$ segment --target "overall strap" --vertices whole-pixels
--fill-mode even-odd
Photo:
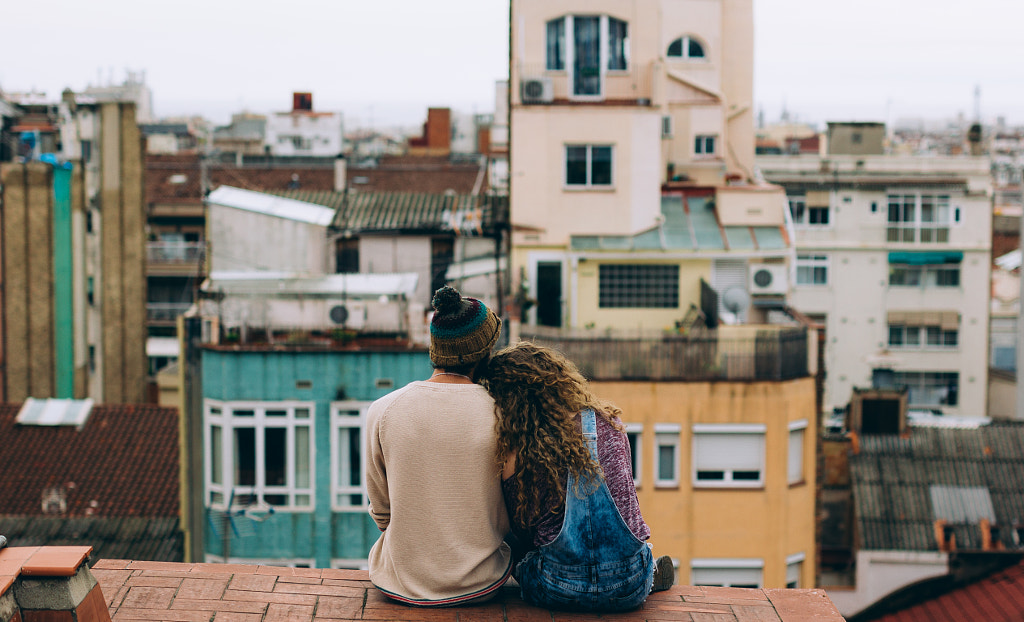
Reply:
[[[593,409],[587,409],[581,413],[581,421],[583,434],[588,446],[592,458],[596,463],[598,460],[596,420],[596,416]]]

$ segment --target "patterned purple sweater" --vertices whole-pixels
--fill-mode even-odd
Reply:
[[[599,414],[596,418],[598,455],[608,488],[620,514],[633,534],[642,541],[649,539],[650,531],[641,514],[632,475],[630,447],[625,433],[616,429]],[[561,530],[565,512],[565,498],[553,499],[548,491],[542,491],[541,497],[547,509],[556,511],[545,511],[538,522],[526,530],[513,526],[513,534],[521,547],[529,550],[552,542]],[[518,477],[514,475],[503,481],[503,493],[510,517],[514,516],[518,485]],[[580,414],[575,416],[577,429],[582,430]]]

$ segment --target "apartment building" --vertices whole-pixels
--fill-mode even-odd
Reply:
[[[511,13],[510,140],[511,279],[523,312],[521,337],[558,347],[580,366],[600,395],[620,405],[631,441],[638,495],[657,555],[668,554],[677,562],[679,583],[747,587],[812,586],[816,564],[814,526],[816,414],[812,331],[786,316],[792,246],[782,189],[759,181],[754,174],[752,4],[750,0],[640,0],[626,4],[609,0],[513,0]],[[767,324],[776,316],[788,318],[785,325]]]
[[[791,304],[827,328],[825,409],[845,407],[854,388],[909,387],[909,408],[933,410],[957,416],[986,416],[991,261],[992,185],[988,158],[965,156],[908,156],[880,155],[880,148],[869,154],[838,153],[832,148],[827,156],[761,156],[757,164],[767,179],[785,187],[796,236],[797,256]],[[848,142],[869,139],[852,126]]]

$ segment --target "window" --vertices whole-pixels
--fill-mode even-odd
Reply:
[[[565,182],[567,186],[578,187],[608,187],[612,185],[612,147],[608,145],[566,145],[566,175]]]
[[[713,135],[695,135],[695,142],[694,153],[698,155],[713,155],[715,152],[715,141],[716,137]]]
[[[816,226],[826,226],[830,224],[830,210],[827,197],[819,196],[825,193],[815,193],[812,197],[813,204],[809,207],[807,197],[804,193],[790,195],[787,197],[790,211],[794,225],[811,227]]]
[[[705,59],[705,50],[703,44],[695,38],[688,36],[683,36],[671,42],[668,48],[667,55],[670,59],[674,58],[683,59]]]
[[[827,255],[797,255],[796,270],[796,281],[797,285],[808,285],[819,286],[828,284],[828,272],[829,260]]]
[[[788,467],[787,471],[789,484],[798,484],[805,481],[804,474],[804,448],[805,432],[808,425],[807,420],[800,420],[789,423],[788,463]]]
[[[889,324],[889,346],[896,348],[913,348],[917,347],[936,348],[958,348],[958,329],[945,330],[938,326],[909,326]]]
[[[655,487],[679,487],[679,440],[681,427],[674,424],[655,424]]]
[[[336,239],[335,246],[336,273],[359,273],[359,237],[341,237]]]
[[[601,264],[599,268],[599,308],[679,308],[679,265],[641,264]]]
[[[898,242],[944,243],[949,241],[949,227],[951,222],[950,195],[918,194],[894,194],[888,196],[888,218],[887,241]]]
[[[81,156],[83,163],[87,163],[91,160],[92,156],[92,140],[82,140],[80,145],[81,147]]]
[[[889,285],[897,287],[960,287],[960,266],[955,264],[913,265],[890,264],[889,273]]]
[[[629,445],[631,456],[631,467],[634,484],[637,488],[641,485],[642,477],[642,425],[638,424],[625,424],[625,429]]]
[[[628,22],[604,15],[570,15],[546,22],[546,69],[555,71],[570,70],[571,95],[578,97],[599,97],[603,95],[603,79],[606,71],[624,71],[628,69],[629,55]]]
[[[367,504],[365,489],[365,464],[363,448],[365,444],[364,432],[365,426],[365,413],[371,402],[346,401],[331,403],[332,437],[331,451],[332,495],[332,506],[335,510],[348,511],[356,510],[361,512],[365,511]]]
[[[959,374],[955,372],[894,372],[894,381],[897,386],[906,386],[908,390],[908,405],[913,406],[956,406],[958,402],[958,390]]]
[[[745,588],[761,588],[763,583],[763,561],[759,559],[691,559],[691,569],[690,584],[696,586],[734,587]]]
[[[800,553],[786,557],[786,588],[791,589],[797,589],[801,587],[801,576],[803,563],[806,557],[804,553]]]
[[[761,424],[694,424],[693,429],[693,482],[696,487],[762,487],[764,483],[765,453],[765,426]]]
[[[205,404],[207,501],[212,506],[252,506],[267,505],[286,508],[308,508],[312,506],[313,484],[313,404],[301,402],[218,402],[208,399]]]

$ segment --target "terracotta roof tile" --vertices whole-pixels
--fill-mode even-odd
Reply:
[[[917,622],[921,621],[938,622],[1008,622],[1021,620],[1024,609],[1024,561],[969,585],[951,591],[903,610],[877,618],[877,622]]]
[[[0,435],[3,445],[0,455],[0,516],[42,516],[42,495],[46,488],[61,488],[66,500],[66,516],[127,517],[177,517],[179,509],[178,464],[178,419],[176,410],[145,405],[96,405],[82,430],[66,426],[26,426],[15,423],[20,404],[0,405]]]

